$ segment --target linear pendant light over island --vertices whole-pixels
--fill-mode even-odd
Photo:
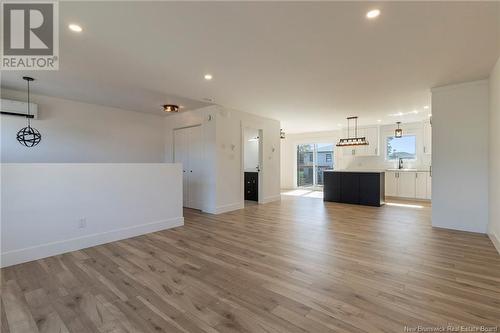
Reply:
[[[351,117],[347,117],[347,124],[348,122],[347,131],[347,138],[341,138],[336,145],[336,146],[341,147],[356,146],[369,145],[369,143],[366,139],[366,137],[358,137],[357,134],[357,121],[358,117],[357,116],[353,116]],[[354,120],[354,137],[350,137],[350,120]]]

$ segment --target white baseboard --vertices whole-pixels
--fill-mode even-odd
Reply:
[[[166,229],[172,228],[184,225],[184,217],[178,217],[165,220],[129,227],[112,230],[107,232],[88,235],[81,237],[64,240],[35,246],[6,252],[1,254],[1,267],[5,267],[35,260],[82,249],[123,239],[129,238]]]
[[[236,203],[230,204],[217,207],[214,213],[215,214],[219,214],[228,212],[236,210],[243,209],[244,207],[244,202],[238,202]]]
[[[500,237],[497,235],[492,231],[488,233],[488,235],[493,244],[497,250],[497,251],[500,255]]]
[[[277,195],[273,196],[269,196],[262,199],[262,201],[258,202],[263,204],[276,201],[280,201],[281,199],[281,195]]]

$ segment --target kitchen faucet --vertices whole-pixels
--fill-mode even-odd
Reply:
[[[403,159],[401,158],[399,158],[398,167],[398,169],[403,169]]]

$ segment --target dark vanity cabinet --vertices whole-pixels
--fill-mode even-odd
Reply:
[[[254,201],[258,201],[258,172],[245,172],[244,175],[244,192],[245,190],[244,199],[247,200]]]

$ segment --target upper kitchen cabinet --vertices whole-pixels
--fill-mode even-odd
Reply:
[[[343,148],[343,155],[346,156],[352,155],[353,156],[377,156],[380,154],[379,143],[379,127],[367,127],[365,128],[359,128],[357,135],[359,137],[365,137],[369,144],[370,145],[354,147],[356,146],[346,147]],[[356,135],[353,132],[349,133],[352,138]],[[344,131],[344,136],[347,137],[347,131]]]
[[[423,127],[423,150],[424,154],[431,154],[432,150],[432,128],[430,120],[428,120],[424,122]]]
[[[362,151],[363,155],[361,156],[377,156],[380,154],[379,143],[379,127],[370,127],[362,129],[364,135],[369,143],[369,145],[365,146],[364,146]]]

